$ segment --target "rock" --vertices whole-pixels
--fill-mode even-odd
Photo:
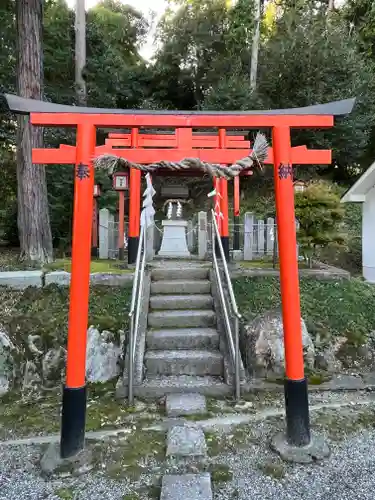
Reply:
[[[284,376],[285,367],[283,326],[281,312],[273,310],[261,315],[244,328],[244,333],[242,341],[245,353],[247,368],[253,375],[262,377],[269,375]],[[304,320],[301,317],[302,338],[304,354],[305,364],[307,368],[313,369],[315,360],[315,350],[313,342],[307,330]]]
[[[34,362],[28,360],[25,366],[23,379],[22,386],[22,391],[29,389],[35,389],[37,385],[38,386],[39,386],[41,382],[41,378],[39,374],[36,366]]]
[[[334,350],[331,348],[327,348],[322,352],[317,354],[315,360],[315,367],[319,370],[323,370],[330,373],[335,373],[340,372],[342,367],[342,363],[336,358]]]
[[[40,336],[38,335],[29,335],[28,338],[28,350],[29,348],[31,354],[35,355],[36,357],[41,355],[43,354],[42,347],[42,340]],[[38,347],[37,343],[38,344],[40,345]]]
[[[86,363],[86,374],[88,382],[99,382],[103,383],[115,378],[120,374],[120,363],[122,355],[122,345],[117,345],[114,341],[114,334],[107,331],[100,332],[96,328],[90,327],[88,331]]]
[[[13,354],[15,350],[15,347],[7,333],[0,325],[0,396],[6,394],[10,389],[13,378],[14,371],[13,370],[13,362],[14,364]]]
[[[52,349],[48,350],[44,357],[42,361],[42,373],[44,384],[49,386],[55,383],[60,383],[61,381],[65,366],[66,356],[66,351],[62,346],[56,349]]]

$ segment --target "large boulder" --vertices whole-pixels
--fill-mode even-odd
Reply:
[[[121,341],[121,336],[116,337],[112,332],[106,331],[101,332],[95,328],[90,327],[88,331],[86,365],[86,374],[88,382],[96,383],[98,382],[103,383],[113,379],[119,376],[121,369],[121,362],[123,354],[123,347]]]
[[[249,324],[244,327],[242,338],[242,348],[248,370],[251,375],[260,377],[275,376],[284,376],[285,370],[284,339],[282,316],[280,311],[271,310],[259,316]],[[315,354],[315,350],[313,342],[307,330],[305,323],[301,317],[302,341],[304,354],[305,366],[311,369],[314,369]]]

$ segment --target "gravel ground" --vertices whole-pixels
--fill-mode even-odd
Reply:
[[[375,477],[375,430],[363,428],[341,438],[329,439],[326,435],[331,451],[331,456],[323,461],[310,465],[288,464],[280,460],[278,456],[269,450],[267,442],[277,427],[281,428],[280,422],[258,424],[251,438],[242,449],[230,454],[225,454],[215,457],[216,461],[226,464],[233,473],[232,481],[214,485],[214,500],[227,500],[231,499],[246,500],[365,500],[374,499]],[[346,413],[345,418],[348,423],[351,417],[350,413]],[[331,411],[331,415],[334,419],[337,414]],[[342,419],[338,425],[342,426]]]
[[[374,498],[375,476],[375,458],[373,450],[375,449],[375,432],[363,432],[339,445],[334,446],[331,457],[322,463],[308,466],[294,466],[291,470],[287,471],[282,479],[277,479],[262,472],[258,467],[267,459],[263,451],[256,447],[236,455],[227,458],[226,462],[233,472],[233,481],[215,489],[214,500],[234,499],[245,500],[261,499],[294,500],[330,500],[334,498],[340,500],[369,500]],[[273,468],[270,461],[268,462],[269,470]]]
[[[145,494],[136,498],[150,498],[147,492],[150,478],[144,477],[135,482],[128,479],[114,480],[110,479],[100,472],[90,473],[77,478],[67,478],[55,480],[45,480],[40,476],[38,465],[41,451],[38,447],[22,446],[0,450],[0,496],[1,500],[88,500],[123,500],[126,495],[130,495],[144,488]]]
[[[347,393],[335,394],[323,393],[314,395],[310,400],[311,404],[354,403],[369,399],[368,405],[326,409],[312,412],[313,430],[325,434],[331,447],[331,456],[322,462],[310,465],[299,465],[285,464],[269,448],[269,439],[276,432],[284,428],[283,416],[274,416],[265,421],[256,421],[228,430],[224,433],[213,433],[217,448],[210,447],[211,456],[203,466],[215,468],[225,466],[228,470],[224,477],[214,477],[214,500],[290,500],[330,500],[334,498],[340,500],[369,500],[374,498],[375,480],[375,423],[373,394]],[[41,477],[38,465],[42,450],[41,446],[18,446],[0,447],[0,500],[142,500],[159,498],[157,486],[160,482],[160,477],[169,467],[155,456],[143,462],[145,473],[139,477],[122,475],[116,479],[111,479],[99,462],[98,469],[80,477],[66,477],[62,479],[46,480]],[[278,402],[271,406],[277,411]]]

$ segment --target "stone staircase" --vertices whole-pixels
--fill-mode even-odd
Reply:
[[[160,397],[170,393],[198,393],[214,396],[225,395],[231,392],[231,387],[224,383],[224,359],[219,347],[219,336],[216,326],[216,317],[213,298],[211,294],[210,270],[209,266],[200,266],[158,267],[151,270],[151,289],[148,318],[148,327],[146,335],[146,348],[144,358],[145,373],[146,377],[142,385],[137,391],[139,395]]]

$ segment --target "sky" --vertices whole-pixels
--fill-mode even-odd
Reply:
[[[156,16],[155,21],[155,25],[157,21],[162,16],[167,6],[167,0],[127,0],[122,3],[130,5],[134,7],[143,13],[147,16],[152,10]],[[149,37],[147,42],[144,47],[140,50],[142,56],[146,59],[150,59],[155,51],[155,47],[153,45],[154,32],[152,30]],[[86,9],[88,9],[95,5],[99,0],[85,0],[86,5]],[[68,4],[71,8],[74,8],[75,0],[66,0]]]

